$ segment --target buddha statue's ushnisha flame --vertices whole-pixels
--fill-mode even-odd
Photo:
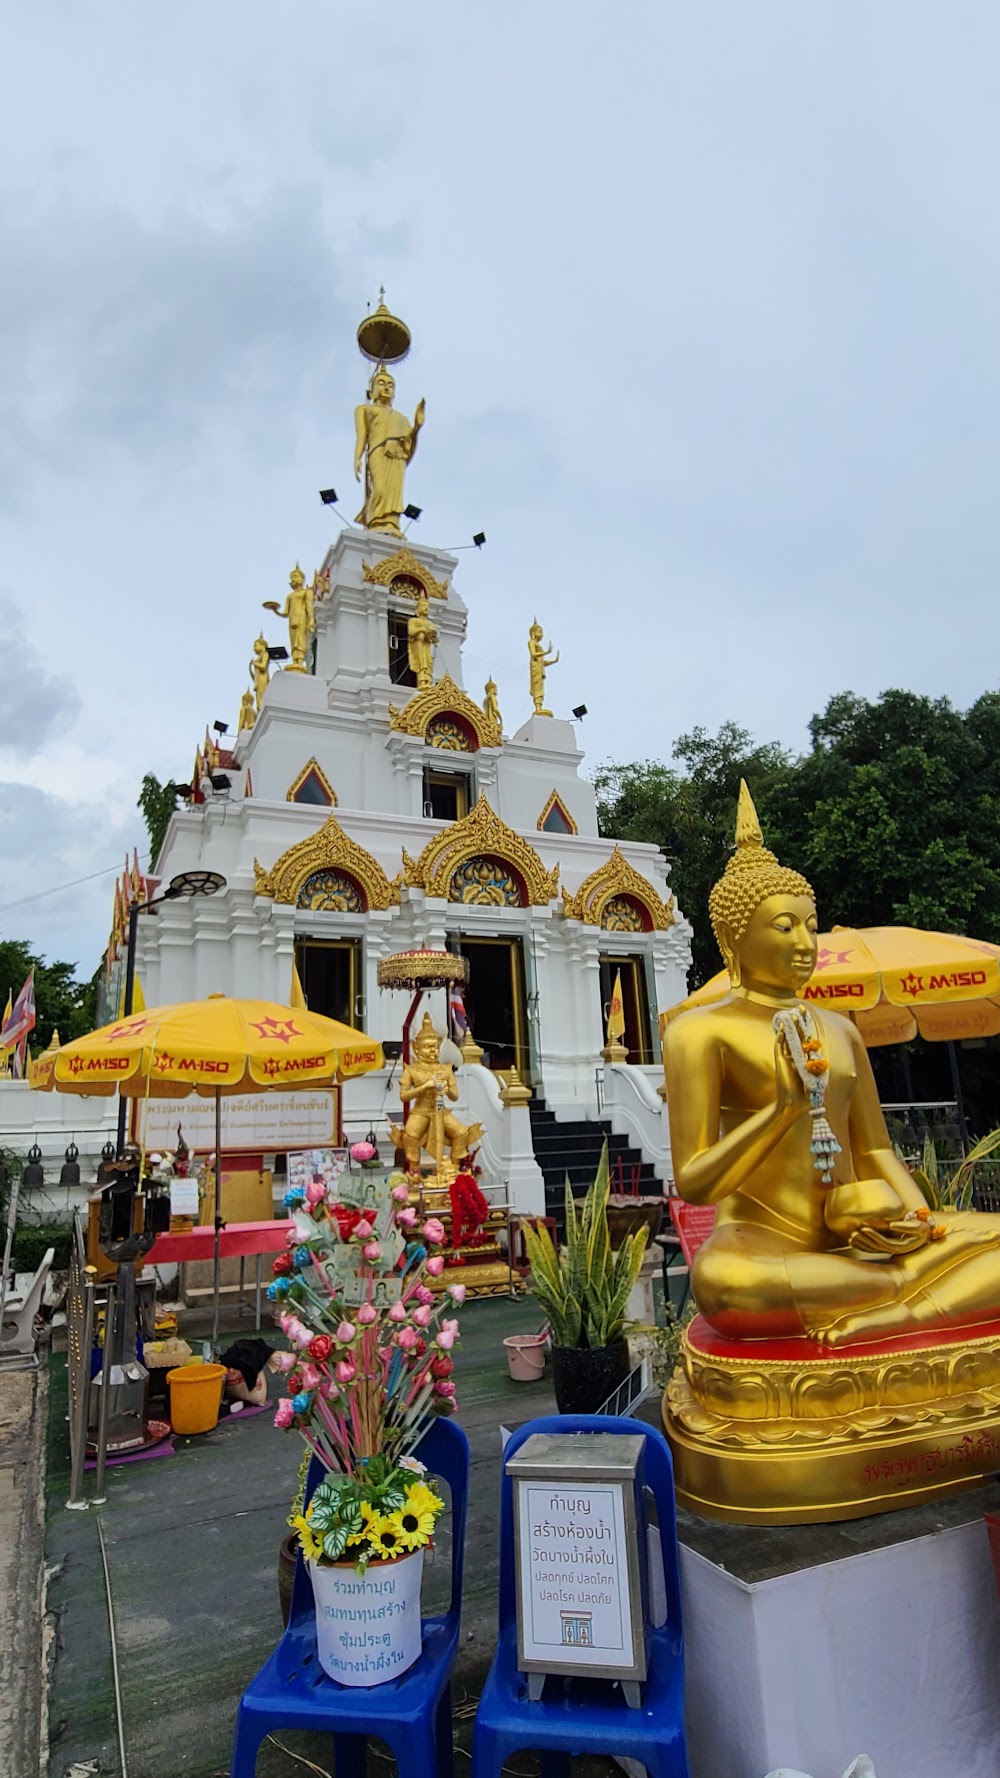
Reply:
[[[745,781],[741,779],[738,802],[734,851],[723,874],[709,893],[709,909],[713,930],[727,964],[732,971],[731,951],[720,931],[723,921],[736,941],[742,940],[755,908],[770,895],[804,895],[814,900],[812,887],[801,874],[780,864],[775,855],[765,847],[756,811]]]

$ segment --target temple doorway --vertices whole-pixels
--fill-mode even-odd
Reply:
[[[309,1010],[354,1027],[358,1021],[357,1011],[359,987],[359,944],[357,940],[322,940],[305,938],[295,940],[296,965]]]
[[[529,1079],[529,1063],[523,957],[520,938],[473,938],[462,935],[451,940],[450,946],[468,959],[470,974],[464,997],[466,1012],[474,1038],[484,1051],[483,1064],[499,1072],[516,1066],[523,1080]]]
[[[616,972],[620,971],[625,1025],[624,1042],[628,1050],[628,1062],[638,1065],[651,1065],[654,1060],[645,967],[643,957],[603,955],[599,957],[602,1028],[606,1029]]]

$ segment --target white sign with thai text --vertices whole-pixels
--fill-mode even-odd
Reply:
[[[558,1483],[521,1480],[518,1487],[521,1609],[523,1656],[528,1662],[632,1668],[634,1663],[629,1570],[622,1488],[620,1483]]]
[[[293,1149],[316,1149],[331,1146],[336,1142],[336,1090],[329,1088],[237,1094],[222,1097],[222,1152],[281,1153]],[[147,1151],[176,1149],[178,1125],[190,1150],[201,1154],[215,1151],[215,1101],[192,1093],[183,1099],[137,1100],[138,1134]]]

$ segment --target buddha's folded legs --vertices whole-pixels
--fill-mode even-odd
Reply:
[[[785,1248],[773,1234],[735,1223],[715,1232],[698,1254],[691,1284],[700,1311],[719,1332],[731,1338],[777,1338],[805,1334],[832,1344],[929,1329],[969,1326],[996,1318],[1000,1287],[1000,1216],[940,1212],[935,1219],[948,1227],[946,1238],[897,1260],[865,1260],[844,1249],[821,1252]]]

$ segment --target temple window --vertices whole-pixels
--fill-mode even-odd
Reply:
[[[579,830],[575,820],[557,792],[553,789],[539,816],[536,825],[538,830],[555,834],[577,834]]]
[[[408,655],[408,620],[405,615],[391,611],[388,615],[388,639],[389,675],[393,684],[414,687],[417,683],[416,675],[410,667]]]
[[[356,940],[317,940],[307,938],[295,941],[296,965],[309,1010],[354,1026],[358,1015],[358,993],[360,982],[360,943]]]
[[[356,882],[347,873],[334,869],[321,869],[312,873],[304,882],[299,892],[297,903],[298,907],[316,912],[363,913],[367,908],[367,900]]]
[[[310,770],[293,792],[290,800],[297,803],[324,806],[330,806],[332,801],[328,790],[314,770]]]
[[[468,860],[456,869],[449,884],[448,900],[466,905],[480,905],[524,907],[527,900],[524,886],[518,874],[502,860],[485,856],[477,856]]]
[[[425,818],[451,822],[461,819],[467,815],[470,805],[471,780],[467,773],[439,771],[428,768],[424,770],[423,791],[423,813]]]

